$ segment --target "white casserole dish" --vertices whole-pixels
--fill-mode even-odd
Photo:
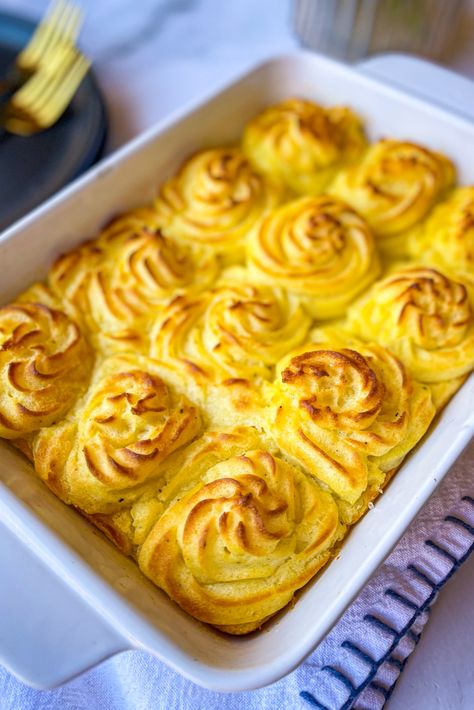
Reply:
[[[31,472],[31,465],[5,441],[0,441],[0,662],[25,682],[44,688],[56,685],[123,649],[141,649],[150,652],[196,683],[218,691],[240,691],[269,684],[292,670],[318,644],[399,538],[474,433],[474,376],[470,377],[442,414],[436,426],[411,455],[383,495],[351,533],[337,559],[304,592],[295,607],[284,612],[263,631],[248,638],[231,638],[217,633],[189,617],[141,575],[135,563],[125,558],[80,516],[59,501]],[[151,198],[158,184],[191,152],[202,147],[226,143],[236,138],[246,121],[266,105],[292,95],[302,95],[322,103],[350,105],[364,117],[371,137],[389,136],[410,138],[445,152],[458,164],[460,183],[474,182],[474,125],[463,116],[458,99],[474,109],[474,84],[425,62],[397,55],[370,61],[361,71],[312,54],[302,52],[266,62],[217,94],[181,112],[137,138],[0,237],[0,304],[7,301],[36,279],[43,277],[53,258],[93,234],[115,214]],[[387,85],[387,73],[393,84],[394,74],[405,87],[408,75],[427,97],[435,87],[437,102],[409,94]]]

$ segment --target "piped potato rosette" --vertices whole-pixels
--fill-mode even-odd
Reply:
[[[34,463],[39,475],[60,498],[88,513],[113,513],[134,502],[151,480],[155,485],[162,473],[162,465],[169,455],[192,440],[201,429],[201,419],[197,408],[163,381],[151,360],[131,354],[112,357],[104,360],[97,369],[85,398],[79,402],[72,415],[55,426],[44,429],[37,435],[33,447]]]
[[[173,295],[197,292],[213,282],[217,274],[216,263],[212,255],[199,259],[197,253],[171,242],[160,233],[152,234],[142,232],[130,235],[123,243],[106,251],[100,263],[90,277],[87,289],[87,296],[90,307],[85,317],[91,332],[98,333],[99,347],[107,351],[122,349],[131,347],[141,350],[147,349],[147,322],[155,318],[161,306]]]
[[[190,394],[198,399],[212,418],[237,415],[248,417],[253,409],[262,405],[258,385],[272,377],[273,367],[290,347],[295,347],[305,339],[311,322],[296,297],[286,294],[282,289],[261,285],[251,285],[244,269],[233,269],[215,288],[194,297],[176,297],[164,308],[151,333],[151,355],[165,370],[166,376],[177,383],[183,380]]]
[[[243,634],[254,630],[291,600],[295,591],[305,585],[327,561],[335,544],[342,536],[344,529],[339,520],[337,508],[331,495],[320,488],[316,482],[293,466],[263,449],[242,451],[240,455],[227,457],[214,449],[200,460],[200,475],[190,468],[187,488],[167,504],[166,510],[153,527],[141,549],[139,556],[140,569],[184,609],[197,618],[232,634]]]
[[[0,308],[0,436],[10,439],[18,438],[52,424],[62,418],[73,405],[78,397],[87,387],[93,360],[93,356],[77,324],[61,311],[37,302],[16,302]]]
[[[51,287],[83,322],[94,344],[98,349],[108,352],[126,349],[145,351],[147,347],[146,334],[146,322],[155,317],[159,306],[174,295],[199,291],[212,284],[217,275],[217,262],[211,254],[204,255],[200,249],[191,250],[164,237],[160,231],[152,232],[142,226],[136,225],[131,230],[130,218],[111,227],[92,242],[88,242],[77,250],[60,258],[54,266],[50,274]]]
[[[413,259],[438,267],[474,284],[474,186],[456,188],[448,199],[437,205],[427,219],[414,232],[411,253]]]
[[[161,474],[156,481],[152,479],[133,501],[114,513],[99,513],[85,516],[101,529],[125,554],[136,555],[139,548],[144,542],[151,529],[172,499],[181,491],[189,487],[191,479],[205,472],[209,467],[223,458],[229,458],[261,445],[262,441],[255,428],[245,426],[214,429],[206,429],[190,444],[180,447],[164,460],[161,467]]]
[[[366,344],[338,331],[321,329],[313,333],[314,341],[286,356],[279,365],[274,388],[271,429],[279,448],[302,465],[337,496],[345,522],[354,522],[380,490],[387,474],[395,469],[428,428],[435,412],[429,388],[412,381],[401,362],[388,350],[374,343]]]
[[[474,304],[468,288],[462,283],[449,278],[438,270],[422,266],[411,266],[394,272],[375,285],[372,290],[351,308],[348,317],[348,327],[363,338],[376,340],[390,348],[404,363],[413,376],[420,381],[432,384],[443,383],[464,376],[474,368]],[[454,382],[455,390],[461,382]]]
[[[310,101],[296,98],[284,101],[274,106],[269,107],[247,124],[243,138],[243,149],[258,170],[274,179],[278,179],[294,194],[318,194],[322,192],[340,168],[357,159],[367,144],[360,119],[349,109],[342,107],[324,108]]]
[[[243,261],[246,236],[258,226],[264,215],[282,199],[281,190],[254,170],[244,155],[237,148],[221,148],[199,152],[186,161],[177,174],[163,185],[155,205],[164,234],[181,243],[199,245],[220,256],[224,263],[237,263]]]
[[[110,221],[99,234],[97,238],[86,241],[70,251],[59,256],[50,268],[48,275],[48,285],[53,293],[62,303],[67,312],[72,312],[75,317],[80,317],[87,313],[90,305],[87,296],[87,289],[89,281],[107,249],[126,242],[130,237],[145,231],[150,234],[157,233],[159,226],[156,213],[152,208],[142,207],[130,211]]]
[[[330,187],[329,192],[346,201],[366,219],[374,231],[379,247],[386,256],[399,258],[406,255],[409,248],[408,231],[426,217],[435,204],[452,185],[455,178],[455,167],[445,156],[413,143],[394,140],[382,140],[369,147],[361,161],[339,173]]]
[[[351,208],[339,199],[323,195],[318,197],[305,197],[288,203],[277,209],[263,221],[260,227],[248,240],[248,257],[249,271],[256,280],[271,284],[276,284],[299,296],[310,314],[316,319],[329,319],[342,316],[350,303],[376,279],[380,270],[379,261],[371,231],[366,222]]]

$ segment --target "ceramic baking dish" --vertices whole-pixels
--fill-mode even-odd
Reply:
[[[471,375],[419,447],[412,453],[377,504],[348,536],[339,555],[303,593],[294,607],[285,611],[262,631],[247,638],[226,637],[192,619],[142,576],[135,564],[124,557],[79,515],[63,504],[32,475],[29,463],[5,442],[0,442],[0,663],[26,682],[43,688],[57,685],[115,653],[128,649],[146,650],[198,684],[220,691],[237,691],[267,685],[292,670],[318,644],[399,538],[474,433],[474,379]],[[6,302],[36,279],[43,277],[54,256],[92,235],[115,214],[151,198],[157,186],[192,150],[235,140],[247,120],[268,104],[296,94],[324,103],[347,104],[364,117],[371,138],[389,136],[410,138],[447,153],[458,165],[461,183],[474,182],[474,126],[462,112],[462,105],[474,107],[474,86],[468,81],[426,63],[398,55],[373,61],[361,68],[351,68],[313,54],[301,53],[268,61],[214,95],[169,118],[119,151],[0,237],[0,302]],[[405,91],[393,87],[394,82],[405,87]],[[407,76],[413,85],[406,92]]]

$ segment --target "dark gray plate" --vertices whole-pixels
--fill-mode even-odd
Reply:
[[[21,137],[6,135],[0,137],[0,232],[35,207],[89,167],[100,157],[105,141],[107,125],[105,106],[93,74],[89,72],[83,81],[71,105],[56,125],[41,133],[30,137]],[[28,20],[0,13],[0,76],[4,76],[14,57],[27,42],[35,26]]]

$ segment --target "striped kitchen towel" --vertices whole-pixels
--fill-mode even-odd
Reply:
[[[180,710],[187,708],[194,710],[258,710],[326,708],[330,710],[380,710],[387,701],[428,620],[430,608],[441,588],[472,552],[474,541],[474,444],[467,449],[413,523],[395,549],[327,637],[304,663],[287,677],[264,689],[230,695],[206,691],[187,681],[150,656],[139,652],[128,652],[112,659],[61,688],[51,691],[39,691],[28,688],[0,668],[0,709],[5,710],[53,710]]]

